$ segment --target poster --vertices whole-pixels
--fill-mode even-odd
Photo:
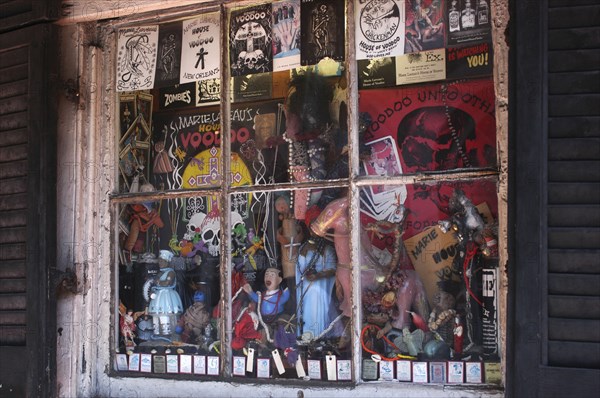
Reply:
[[[452,46],[469,43],[476,43],[491,40],[491,25],[489,4],[487,0],[447,0],[447,16],[448,20],[447,27],[448,34],[447,45]]]
[[[356,17],[356,59],[369,59],[402,55],[404,51],[405,23],[405,0],[372,0],[370,1],[360,0],[355,1]]]
[[[358,61],[358,85],[359,89],[392,87],[396,85],[396,57],[384,57]]]
[[[471,77],[491,76],[493,72],[493,51],[491,43],[484,43],[458,47],[451,47],[446,49],[446,70],[448,79],[455,79]]]
[[[272,73],[259,73],[261,74],[256,74],[233,77],[232,79],[233,97],[233,101],[238,102],[262,100],[266,100],[272,97],[273,84]]]
[[[272,43],[272,8],[270,3],[247,8],[233,10],[230,15],[229,37],[230,45],[229,50],[230,54],[231,76],[238,76],[259,73],[270,72],[273,70],[272,53],[273,48]]]
[[[396,85],[400,85],[440,80],[445,80],[446,75],[445,49],[441,49],[418,52],[396,57]]]
[[[220,99],[221,87],[220,79],[209,79],[196,82],[196,106],[202,106],[215,105],[220,103]]]
[[[301,23],[302,27],[301,48],[301,65],[313,65],[318,63],[322,59],[326,57],[336,61],[343,61],[345,54],[345,1],[333,0],[302,0],[301,9]]]
[[[273,47],[273,71],[289,70],[300,66],[300,0],[289,0],[287,1],[276,2],[272,4],[273,10],[272,14],[273,22],[273,39],[272,43]]]
[[[406,0],[405,44],[404,53],[410,53],[427,50],[443,48],[445,45],[445,0]]]
[[[185,83],[216,78],[220,78],[220,35],[219,14],[215,13],[211,14],[206,14],[194,19],[183,21],[183,30],[180,83]]]
[[[173,86],[179,83],[181,55],[182,29],[181,21],[160,25],[158,44],[158,48],[155,81],[154,87],[166,87]]]
[[[196,102],[196,89],[194,83],[180,84],[169,87],[159,88],[159,109],[170,109],[195,106]]]
[[[158,41],[158,25],[142,26],[119,29],[117,47],[118,47],[117,62],[117,92],[150,89],[154,87],[154,82]]]

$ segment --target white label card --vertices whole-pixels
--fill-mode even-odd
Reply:
[[[234,356],[233,359],[233,375],[238,376],[245,376],[246,366],[246,357],[242,356]]]
[[[306,374],[302,361],[301,356],[299,355],[296,362],[296,369],[298,377],[299,378],[303,378],[307,375]]]
[[[180,355],[180,373],[192,374],[192,356],[190,355],[182,354],[184,355]]]
[[[152,355],[150,354],[141,354],[141,361],[140,370],[141,372],[145,372],[147,373],[152,372]]]
[[[260,378],[270,378],[270,359],[268,358],[258,358],[257,361],[257,377]]]
[[[411,382],[412,380],[411,361],[407,360],[399,360],[397,361],[396,362],[396,377],[399,381],[406,382]]]
[[[255,352],[254,348],[248,348],[248,351],[246,365],[246,372],[253,372],[254,370],[254,358]]]
[[[140,369],[140,354],[131,354],[129,358],[129,371],[139,371]]]
[[[389,381],[393,380],[394,376],[394,362],[392,361],[382,361],[379,363],[380,379],[382,380]]]
[[[413,382],[416,383],[427,383],[428,381],[428,363],[426,362],[413,362],[412,364],[413,378]]]
[[[168,355],[166,356],[167,368],[167,373],[177,373],[179,372],[178,361],[178,355]]]
[[[127,355],[125,354],[116,354],[116,360],[117,370],[122,371],[127,371],[128,369],[128,362]]]
[[[308,369],[308,376],[312,379],[320,380],[321,378],[321,361],[319,360],[309,360],[307,361]]]
[[[338,380],[343,381],[352,379],[351,370],[351,361],[349,360],[337,360],[337,376]]]
[[[207,374],[210,375],[219,375],[220,357],[210,356],[208,357],[207,358]]]
[[[327,375],[327,379],[331,381],[336,381],[337,379],[337,371],[336,356],[334,355],[326,355],[326,363]]]
[[[284,365],[283,365],[281,357],[279,351],[276,349],[272,351],[272,356],[278,372],[279,372],[280,375],[284,373],[285,371]]]
[[[203,355],[194,355],[193,361],[194,363],[193,373],[196,374],[206,375],[206,357]]]

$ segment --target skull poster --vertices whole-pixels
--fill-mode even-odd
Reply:
[[[273,71],[272,56],[272,8],[271,4],[267,4],[246,8],[233,10],[230,15],[229,37],[230,45],[230,64],[232,76],[238,76],[259,73],[269,72]]]
[[[301,23],[302,27],[301,46],[301,65],[314,65],[324,58],[328,57],[336,61],[343,61],[345,54],[345,1],[331,0],[302,0],[301,7]]]
[[[183,22],[183,37],[181,61],[181,69],[180,82],[183,83],[206,80],[220,77],[220,34],[219,15],[216,13],[212,14],[207,14],[195,19],[189,20]]]
[[[378,174],[375,166],[370,169],[369,165],[390,156],[397,151],[401,173],[407,174],[458,169],[496,167],[496,141],[493,82],[489,79],[441,85],[433,84],[403,88],[368,90],[361,92],[359,103],[360,112],[368,114],[368,127],[360,139],[370,151],[370,157],[365,160],[362,173],[370,175]],[[454,188],[451,184],[440,186],[424,184],[415,184],[406,186],[407,192],[401,196],[396,193],[400,187],[387,186],[372,187],[361,192],[362,217],[368,222],[387,219],[395,214],[389,210],[390,205],[408,207],[405,239],[447,217],[448,202]],[[466,183],[454,184],[466,193],[477,204],[486,202],[491,206],[495,205],[495,182],[485,183]],[[390,142],[395,146],[393,152],[381,144]],[[387,171],[385,175],[397,175]],[[376,147],[373,143],[379,143],[380,147]]]

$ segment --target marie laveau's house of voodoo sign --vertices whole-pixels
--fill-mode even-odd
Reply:
[[[487,1],[395,0],[355,0],[356,59],[345,59],[345,2],[325,0],[289,0],[229,9],[223,21],[218,14],[192,15],[187,19],[156,25],[124,28],[118,32],[117,86],[119,93],[117,231],[118,278],[115,370],[119,372],[176,373],[199,377],[298,378],[333,381],[353,381],[353,367],[360,363],[360,379],[434,383],[495,383],[499,372],[497,293],[497,178],[496,133]],[[358,62],[358,131],[351,133],[361,152],[358,161],[348,162],[347,82],[341,72],[351,62]],[[361,276],[358,312],[352,310],[353,273]],[[351,198],[350,163],[365,182]],[[231,313],[233,328],[227,342],[223,342],[224,308]],[[222,124],[227,117],[230,158],[224,160]],[[221,219],[228,211],[230,241],[224,243]],[[230,275],[231,295],[222,298],[222,275]],[[231,78],[232,92],[224,96],[219,85],[224,77]],[[350,217],[351,200],[358,202],[359,217]],[[229,48],[221,50],[221,31],[227,31]],[[230,101],[230,114],[221,114],[220,101]],[[352,316],[360,317],[361,331],[352,331]],[[414,176],[436,174],[428,183]],[[221,58],[228,59],[228,71],[221,70]],[[358,247],[359,258],[351,258],[352,247]],[[359,243],[349,239],[358,228]],[[229,175],[225,177],[223,161],[228,162]]]

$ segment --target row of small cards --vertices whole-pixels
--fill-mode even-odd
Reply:
[[[129,371],[151,373],[175,373],[205,375],[218,376],[220,368],[220,358],[216,356],[177,354],[171,355],[158,355],[134,353],[129,355],[125,354],[116,354],[115,363],[116,370],[121,371]]]
[[[294,367],[298,378],[318,380],[341,381],[349,381],[352,379],[351,370],[351,360],[338,360],[335,355],[326,355],[324,360],[318,359],[308,359],[305,363],[299,355]],[[275,371],[280,375],[286,372],[279,350],[276,349],[271,352],[271,357],[263,358],[259,357],[254,361],[254,350],[249,348],[247,356],[233,356],[233,376],[246,376],[248,372],[253,375],[256,362],[256,378],[270,378],[272,365]]]
[[[484,364],[481,362],[471,362],[455,361],[433,362],[402,360],[394,361],[375,361],[371,359],[364,359],[363,363],[362,376],[363,380],[382,380],[421,383],[484,383]],[[495,363],[486,364],[486,374],[489,368],[490,377],[486,377],[488,382],[495,382],[492,378],[492,374],[500,373],[499,364]]]

